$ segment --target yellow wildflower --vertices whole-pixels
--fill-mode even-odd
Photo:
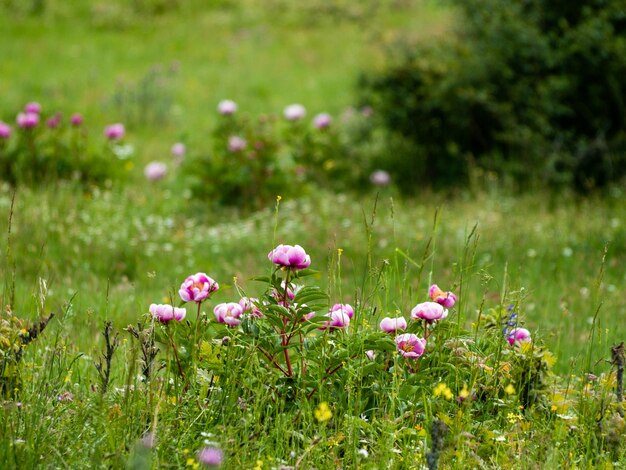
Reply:
[[[511,384],[509,384],[505,387],[504,391],[509,395],[511,395],[515,393],[515,389],[513,385]]]
[[[441,382],[434,387],[433,394],[436,397],[443,395],[445,399],[450,400],[454,397],[450,389],[447,385],[442,382]]]
[[[318,406],[314,412],[315,418],[316,418],[318,422],[323,422],[327,421],[332,418],[332,413],[327,403],[325,402],[321,402]]]
[[[462,401],[469,397],[469,391],[466,384],[465,383],[462,389],[459,393],[459,397]]]

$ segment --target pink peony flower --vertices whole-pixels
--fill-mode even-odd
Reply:
[[[372,172],[370,176],[370,180],[373,185],[378,186],[386,186],[390,184],[391,180],[389,173],[383,170],[377,170]]]
[[[291,104],[284,109],[284,116],[287,120],[292,121],[296,121],[300,120],[306,116],[306,110],[304,106],[300,104]]]
[[[330,320],[327,320],[323,326],[318,329],[323,330],[330,328],[333,329],[340,329],[347,328],[350,323],[350,318],[346,312],[342,309],[335,310],[331,310],[326,316],[330,318]]]
[[[0,122],[0,138],[4,139],[8,139],[11,135],[11,127],[7,124],[1,121]]]
[[[288,307],[291,303],[295,297],[295,293],[301,286],[294,286],[291,282],[286,291],[287,300],[285,297],[285,281],[282,281],[280,290],[272,289],[270,295],[275,298],[278,304]]]
[[[123,124],[119,123],[115,123],[105,127],[104,132],[105,137],[110,140],[119,140],[123,138],[125,134],[125,128]]]
[[[238,325],[242,322],[240,318],[243,313],[243,307],[238,303],[231,302],[227,303],[222,303],[217,305],[214,309],[214,314],[218,322],[228,325],[233,327]]]
[[[411,317],[416,320],[423,319],[429,322],[446,318],[448,314],[448,310],[444,309],[442,305],[434,302],[426,302],[415,305],[411,312]]]
[[[186,315],[186,308],[178,308],[171,305],[165,304],[150,304],[149,311],[154,318],[161,322],[166,323],[172,320],[180,321],[184,319]]]
[[[435,283],[429,289],[429,295],[430,299],[446,308],[452,308],[455,304],[457,299],[455,295],[451,292],[445,292],[440,289]]]
[[[195,302],[200,303],[210,297],[210,294],[218,290],[219,288],[219,284],[204,273],[197,273],[186,278],[179,290],[179,294],[182,300],[186,302],[194,301]]]
[[[71,116],[70,121],[71,125],[75,127],[79,127],[82,125],[83,121],[83,117],[81,114],[77,113],[76,113]]]
[[[25,105],[24,110],[27,114],[28,113],[40,114],[42,109],[41,105],[37,102],[30,102]]]
[[[237,110],[237,105],[234,101],[226,99],[219,102],[218,107],[218,111],[221,115],[228,116],[233,115]]]
[[[20,113],[17,115],[16,122],[19,127],[23,129],[29,129],[33,128],[37,126],[39,122],[39,115],[35,113],[26,112],[24,113]]]
[[[327,113],[320,113],[314,117],[313,122],[314,127],[318,129],[324,129],[329,128],[332,122],[332,117]]]
[[[165,177],[167,171],[167,167],[164,163],[160,162],[152,162],[145,166],[144,173],[145,177],[150,181],[157,181]]]
[[[338,311],[342,311],[351,319],[352,319],[354,314],[354,310],[352,306],[348,304],[334,304],[330,311],[333,312]]]
[[[263,316],[261,311],[256,305],[259,301],[255,298],[250,298],[244,297],[239,300],[239,304],[242,308],[244,313],[248,313],[252,317],[259,318]]]
[[[512,347],[515,343],[516,344],[526,343],[531,341],[531,335],[528,329],[522,328],[514,328],[509,334],[507,340]]]
[[[310,257],[300,245],[293,246],[280,244],[273,250],[268,253],[268,259],[277,265],[297,270],[307,268],[311,263]]]
[[[202,464],[206,466],[218,466],[222,464],[224,457],[222,450],[218,448],[212,447],[206,447],[198,452],[197,457],[198,461]]]
[[[186,151],[186,147],[183,143],[179,142],[174,144],[171,148],[171,154],[178,159],[182,159],[185,155]]]
[[[228,140],[228,150],[233,153],[239,152],[245,149],[247,145],[247,144],[246,140],[238,136],[230,136]]]
[[[411,359],[417,359],[423,355],[426,345],[426,340],[422,338],[419,338],[414,334],[407,333],[396,336],[395,340],[398,351],[404,357]]]
[[[386,317],[380,322],[379,326],[382,331],[389,333],[395,333],[399,330],[403,330],[407,328],[407,323],[404,317],[399,317],[395,318]]]

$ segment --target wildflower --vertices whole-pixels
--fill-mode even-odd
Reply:
[[[516,328],[517,324],[517,314],[514,310],[514,303],[508,306],[507,314],[503,316],[502,320],[503,327],[502,334],[508,337],[511,331]]]
[[[178,159],[182,159],[185,155],[186,151],[186,147],[183,143],[179,142],[172,145],[171,150],[171,154]]]
[[[0,122],[0,138],[4,139],[8,139],[11,135],[11,127],[7,124],[1,121]]]
[[[105,127],[104,132],[105,137],[110,140],[119,140],[124,137],[125,133],[125,128],[123,124],[119,123],[115,123]]]
[[[76,113],[72,115],[70,119],[70,122],[72,126],[77,127],[81,126],[83,122],[83,117],[81,114],[77,113]]]
[[[511,330],[509,334],[507,339],[510,345],[518,344],[527,343],[531,342],[531,336],[529,330],[522,328],[516,328]]]
[[[283,113],[285,118],[290,121],[297,121],[305,117],[306,113],[306,110],[304,106],[300,104],[291,104],[285,108]]]
[[[167,167],[164,163],[160,162],[152,162],[145,166],[144,173],[145,177],[150,181],[157,181],[161,179],[166,175],[167,171]]]
[[[37,102],[30,102],[25,105],[24,110],[27,114],[28,113],[40,114],[42,109],[41,105]]]
[[[397,336],[395,340],[398,351],[403,356],[410,359],[418,359],[424,352],[426,344],[426,340],[418,337],[414,334],[405,333]]]
[[[51,117],[46,121],[46,124],[49,129],[54,129],[58,128],[61,123],[62,117],[62,113],[58,112]]]
[[[435,397],[444,396],[445,399],[450,400],[454,397],[450,389],[445,383],[441,382],[440,383],[436,385],[433,391],[433,394]]]
[[[328,328],[335,328],[340,329],[349,327],[350,322],[350,316],[342,309],[338,309],[332,310],[326,315],[331,319],[326,321],[324,326],[321,327],[320,330],[324,330]]]
[[[228,140],[228,150],[232,153],[240,152],[246,148],[247,144],[246,140],[238,136],[230,136]]]
[[[390,184],[391,180],[391,176],[387,171],[381,170],[377,170],[372,172],[370,176],[370,181],[373,185],[378,186],[386,186]]]
[[[263,460],[259,460],[261,459],[257,460],[256,459],[255,466],[254,465],[253,470],[262,470],[263,466]]]
[[[509,423],[514,424],[518,422],[523,420],[523,416],[521,414],[517,414],[510,412],[507,415],[507,421],[508,419]]]
[[[199,303],[209,298],[210,294],[218,290],[219,288],[219,284],[204,273],[197,273],[186,278],[179,291],[182,300],[186,302],[193,301]]]
[[[380,323],[379,327],[383,331],[389,333],[395,333],[399,330],[403,330],[407,328],[407,323],[404,317],[399,317],[395,318],[385,317]]]
[[[217,305],[214,309],[214,314],[218,322],[225,324],[229,326],[238,326],[241,322],[240,318],[243,312],[242,306],[238,303],[229,302],[231,303],[222,303]]]
[[[281,244],[268,253],[268,259],[274,263],[280,266],[297,270],[307,268],[311,263],[310,257],[300,245],[296,245],[294,246]]]
[[[73,397],[74,398],[72,393],[68,391],[67,391],[65,392],[64,392],[57,397],[58,400],[63,402],[68,401],[73,401]]]
[[[332,418],[332,412],[326,402],[321,402],[315,410],[314,415],[318,422],[323,422],[327,421]]]
[[[149,311],[154,318],[161,322],[166,323],[172,320],[181,321],[185,318],[186,314],[186,308],[178,308],[171,305],[165,304],[150,304]]]
[[[332,121],[332,117],[327,113],[320,113],[314,117],[313,122],[314,127],[321,130],[321,129],[325,129],[329,127],[331,125]]]
[[[217,466],[221,465],[224,459],[223,451],[221,449],[214,447],[206,447],[198,452],[197,457],[198,461],[202,464],[206,466]]]
[[[341,311],[345,314],[351,319],[352,319],[354,314],[354,310],[352,306],[348,304],[336,304],[331,308],[331,312]]]
[[[368,458],[369,456],[369,454],[367,450],[368,449],[362,448],[360,449],[359,449],[357,453],[362,457],[364,458]]]
[[[445,292],[440,289],[435,283],[429,289],[429,296],[431,300],[441,305],[446,308],[452,308],[456,302],[457,298],[452,292]]]
[[[252,317],[258,318],[262,316],[261,310],[257,307],[256,303],[258,303],[258,299],[244,297],[239,300],[239,304],[242,308],[244,313],[248,313]]]
[[[412,309],[411,313],[411,317],[416,320],[423,319],[429,322],[446,318],[448,314],[448,310],[447,310],[441,305],[435,302],[425,302],[418,304]]]
[[[234,101],[226,99],[219,102],[218,107],[218,111],[221,115],[228,116],[234,114],[237,110],[237,105]]]
[[[461,391],[459,392],[458,399],[461,402],[465,401],[468,397],[469,397],[470,393],[468,389],[466,384],[465,383]]]
[[[17,115],[16,122],[19,127],[23,129],[29,129],[33,128],[37,126],[39,122],[39,115],[35,113],[27,112],[24,113],[20,113]]]
[[[513,385],[512,384],[508,384],[505,388],[504,390],[506,394],[511,395],[512,395],[515,393],[515,389]]]
[[[366,352],[365,350],[365,354],[370,360],[374,361],[376,357],[376,355],[374,351],[372,350],[367,350]]]

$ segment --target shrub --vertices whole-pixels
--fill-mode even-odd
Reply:
[[[403,189],[410,190],[417,182],[443,186],[451,179],[468,181],[473,165],[508,176],[521,185],[533,182],[554,185],[570,185],[581,191],[604,186],[626,175],[626,114],[624,106],[626,83],[620,78],[626,75],[626,18],[623,0],[570,2],[481,0],[473,2],[457,2],[464,24],[453,39],[435,46],[408,47],[398,60],[380,73],[373,73],[363,79],[361,86],[365,99],[372,102],[388,133],[388,141],[396,151],[389,152],[387,166],[398,169],[397,176]]]

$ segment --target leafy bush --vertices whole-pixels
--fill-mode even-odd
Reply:
[[[626,74],[626,15],[623,0],[591,0],[576,2],[479,0],[474,2],[457,2],[464,24],[454,39],[434,46],[408,46],[397,62],[381,72],[366,76],[361,85],[366,99],[372,102],[388,132],[389,143],[396,151],[389,152],[387,166],[396,170],[400,185],[407,190],[424,183],[442,186],[452,180],[469,180],[472,166],[509,176],[520,185],[531,182],[572,186],[584,191],[620,180],[626,173],[626,82],[622,79]]]

